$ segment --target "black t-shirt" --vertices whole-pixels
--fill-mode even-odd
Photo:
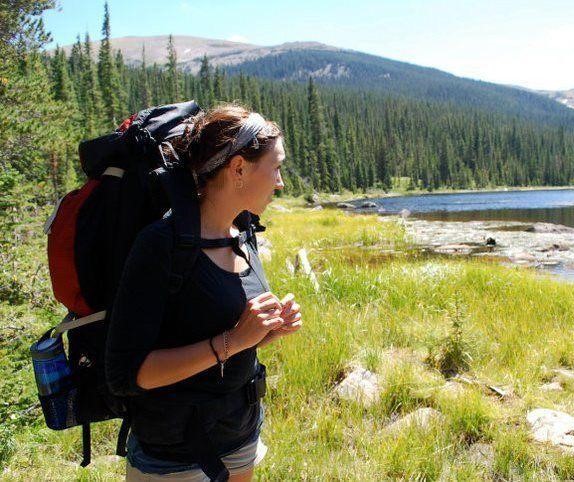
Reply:
[[[258,362],[255,348],[247,349],[228,359],[222,379],[219,364],[175,384],[146,391],[136,384],[137,373],[146,356],[155,349],[180,347],[207,339],[233,327],[243,311],[247,301],[269,289],[257,252],[250,244],[246,243],[251,267],[240,273],[226,271],[213,262],[204,252],[200,251],[194,266],[177,296],[168,295],[174,242],[171,220],[166,218],[149,225],[137,237],[125,265],[113,309],[107,343],[105,366],[108,385],[115,394],[128,397],[132,420],[132,429],[144,448],[153,453],[185,454],[189,452],[182,427],[181,399],[201,401],[236,390],[252,379],[257,369]],[[212,444],[221,455],[238,447],[252,436],[260,421],[260,406],[256,404],[222,418],[209,431]]]

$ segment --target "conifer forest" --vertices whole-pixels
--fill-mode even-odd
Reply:
[[[44,183],[50,198],[57,198],[83,180],[77,157],[78,141],[104,134],[116,128],[125,117],[146,107],[194,99],[204,108],[231,101],[239,102],[278,123],[284,131],[288,160],[285,171],[286,193],[296,195],[312,192],[364,191],[370,188],[391,189],[396,178],[408,178],[408,189],[477,188],[492,186],[570,185],[574,177],[574,133],[571,126],[532,120],[527,117],[489,111],[469,102],[443,102],[387,94],[379,89],[359,91],[344,85],[336,86],[322,84],[310,77],[306,82],[269,80],[210,65],[209,59],[204,57],[198,75],[184,73],[180,68],[171,35],[166,46],[167,65],[147,64],[143,45],[139,66],[127,66],[120,51],[113,51],[110,44],[110,14],[106,4],[98,56],[93,56],[90,36],[78,37],[69,54],[59,47],[48,52],[41,48],[50,39],[42,25],[40,13],[53,4],[46,0],[19,1],[20,16],[2,12],[0,91],[0,156],[3,184],[6,188],[18,180]]]

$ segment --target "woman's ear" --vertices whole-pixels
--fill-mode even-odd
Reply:
[[[235,155],[237,156],[233,156],[230,162],[230,166],[229,166],[232,174],[234,178],[239,178],[243,175],[244,171],[244,163],[245,161],[243,157],[239,155]]]

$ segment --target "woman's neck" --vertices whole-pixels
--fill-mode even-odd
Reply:
[[[209,239],[220,238],[235,236],[236,232],[232,225],[234,220],[240,212],[230,206],[231,203],[218,202],[215,200],[203,198],[200,203],[201,237]]]

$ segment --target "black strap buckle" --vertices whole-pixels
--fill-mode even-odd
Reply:
[[[259,369],[257,373],[253,379],[248,383],[247,388],[247,398],[249,405],[253,405],[257,403],[260,399],[264,397],[266,393],[266,368],[263,364],[259,364]]]

